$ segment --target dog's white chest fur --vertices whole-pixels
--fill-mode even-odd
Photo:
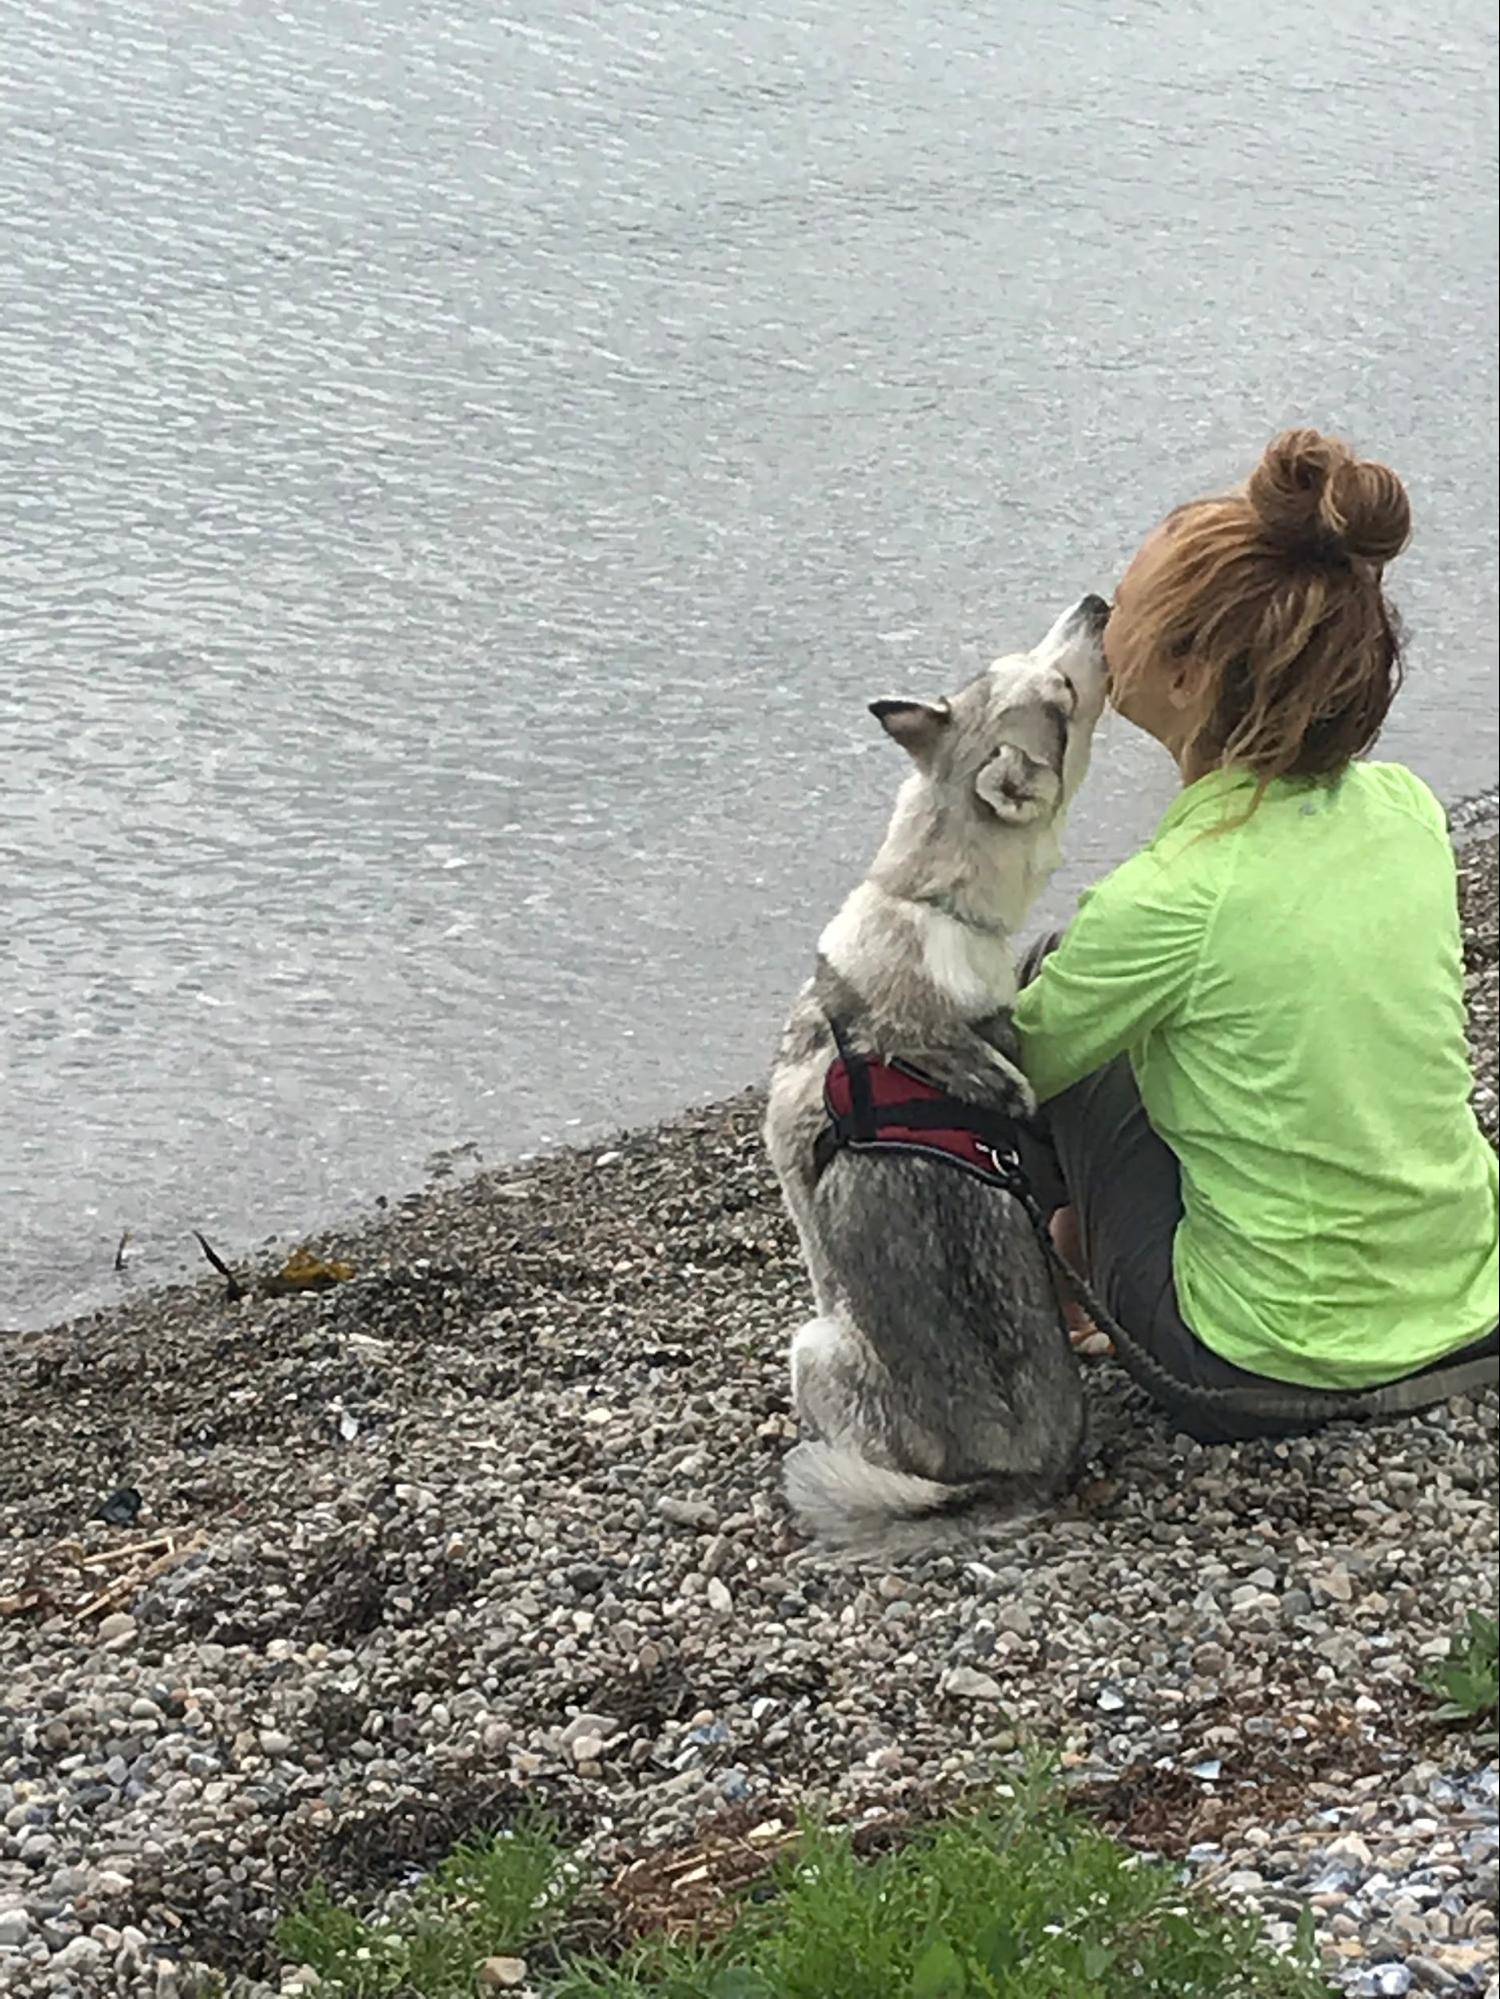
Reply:
[[[974,929],[937,909],[922,911],[923,964],[934,984],[966,1016],[979,1016],[1011,1003],[1016,995],[1013,961],[1008,939]]]
[[[1014,968],[1008,938],[973,928],[939,909],[889,897],[868,881],[855,890],[822,934],[818,949],[834,971],[859,992],[871,999],[898,978],[923,977],[961,1018],[978,1018],[1012,1003],[1015,996]],[[905,950],[893,953],[893,925],[899,925]]]

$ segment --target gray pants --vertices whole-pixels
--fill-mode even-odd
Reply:
[[[1471,1393],[1500,1381],[1500,1333],[1494,1332],[1395,1385],[1356,1393],[1302,1389],[1250,1374],[1216,1355],[1197,1338],[1182,1316],[1176,1294],[1172,1259],[1175,1234],[1183,1213],[1178,1159],[1149,1123],[1128,1059],[1121,1057],[1050,1100],[1039,1113],[1036,1130],[1046,1143],[1028,1158],[1034,1194],[1046,1212],[1069,1204],[1077,1215],[1087,1277],[1124,1338],[1116,1341],[1117,1358],[1187,1433],[1205,1444],[1302,1433],[1335,1419],[1384,1417],[1434,1405],[1457,1393]],[[1021,984],[1028,982],[1059,938],[1052,935],[1031,948],[1020,966]]]

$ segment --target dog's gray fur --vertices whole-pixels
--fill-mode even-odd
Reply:
[[[795,1003],[772,1072],[765,1136],[811,1275],[817,1315],[792,1338],[792,1399],[805,1436],[786,1460],[787,1497],[804,1527],[825,1544],[891,1543],[897,1521],[924,1522],[914,1539],[932,1539],[938,1517],[978,1505],[1010,1516],[1057,1493],[1075,1469],[1084,1443],[1084,1410],[1076,1364],[1062,1329],[1048,1267],[1025,1212],[1013,1198],[956,1168],[904,1152],[838,1153],[815,1182],[813,1143],[825,1121],[824,1080],[834,1055],[829,1018],[837,1018],[857,1051],[914,1065],[954,1096],[1017,1116],[1035,1108],[1019,1066],[1010,1010],[1016,992],[1010,939],[1057,861],[1061,822],[1084,774],[1106,687],[1100,640],[1107,609],[1089,597],[1063,615],[1034,652],[1000,659],[949,701],[875,701],[871,710],[914,761],[871,871],[821,936],[816,972]]]

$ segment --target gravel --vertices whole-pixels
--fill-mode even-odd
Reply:
[[[274,1916],[313,1873],[368,1903],[400,1893],[453,1840],[535,1801],[549,1807],[606,1873],[737,1812],[753,1821],[808,1801],[849,1817],[926,1812],[1004,1767],[1022,1732],[1046,1733],[1090,1807],[1142,1847],[1179,1858],[1287,1940],[1308,1908],[1336,1980],[1353,1994],[1496,1993],[1497,1765],[1481,1736],[1433,1727],[1421,1679],[1470,1610],[1496,1604],[1496,1397],[1378,1428],[1337,1428],[1305,1441],[1204,1449],[1176,1436],[1108,1361],[1088,1369],[1095,1461],[1069,1506],[1021,1530],[888,1571],[804,1559],[779,1505],[778,1465],[790,1440],[785,1337],[805,1310],[803,1275],[758,1143],[758,1100],[747,1095],[611,1143],[423,1193],[318,1248],[353,1265],[355,1277],[315,1294],[227,1301],[217,1278],[4,1346],[0,1382],[0,1990],[21,1995],[189,1995],[202,1964],[275,1992]],[[1496,1133],[1496,845],[1491,828],[1461,858],[1479,1116]]]

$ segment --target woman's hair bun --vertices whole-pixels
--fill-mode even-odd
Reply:
[[[1295,555],[1321,560],[1355,558],[1382,565],[1396,558],[1410,535],[1410,504],[1403,482],[1388,466],[1357,458],[1344,443],[1311,429],[1292,429],[1277,436],[1268,447],[1245,488],[1249,504],[1269,539]]]

